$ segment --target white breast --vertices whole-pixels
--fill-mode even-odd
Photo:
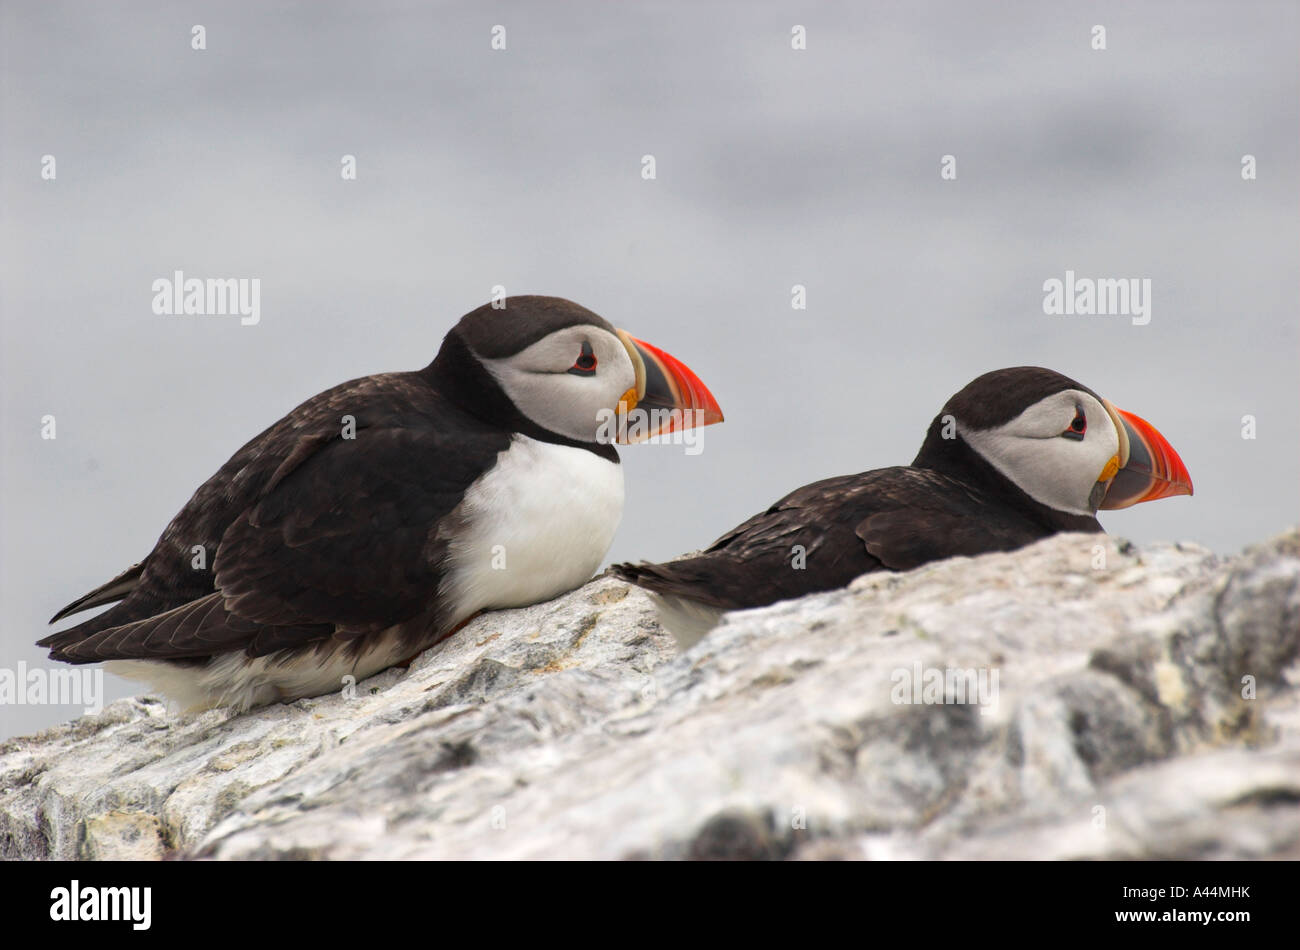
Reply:
[[[589,580],[608,551],[621,518],[624,496],[622,466],[583,449],[542,442],[516,434],[509,449],[498,456],[497,464],[472,484],[453,521],[461,526],[451,540],[450,567],[439,594],[450,599],[456,615],[462,618],[482,609],[523,606],[548,600]]]

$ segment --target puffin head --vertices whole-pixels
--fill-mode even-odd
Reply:
[[[461,391],[462,403],[480,415],[516,428],[520,417],[545,432],[582,444],[603,441],[631,442],[677,430],[724,421],[716,399],[688,367],[667,353],[616,328],[595,313],[571,301],[556,297],[525,295],[504,298],[503,306],[484,305],[466,314],[448,334],[437,358],[429,368],[445,383],[450,378]],[[647,418],[634,428],[637,438],[625,438],[627,416],[640,412]]]
[[[1185,465],[1167,440],[1143,418],[1118,408],[1088,388],[1059,373],[1041,367],[1015,367],[983,374],[953,396],[933,423],[921,456],[943,451],[931,440],[958,438],[1009,481],[1040,504],[1070,515],[1093,516],[1098,509],[1116,509],[1175,495],[1191,495],[1194,489]]]

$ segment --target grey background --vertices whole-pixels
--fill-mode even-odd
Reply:
[[[684,359],[711,386],[728,415],[695,458],[667,445],[625,448],[628,508],[610,559],[663,558],[700,546],[789,490],[819,477],[908,462],[944,399],[979,373],[1005,365],[1046,364],[1157,424],[1189,465],[1198,494],[1104,515],[1108,530],[1139,540],[1194,540],[1226,554],[1297,521],[1298,156],[1296,3],[553,4],[3,3],[2,12],[3,428],[0,667],[42,661],[34,642],[55,610],[144,555],[195,487],[248,438],[308,396],[349,377],[425,365],[455,318],[487,299],[491,288],[568,296]],[[179,269],[198,277],[261,277],[262,324],[241,328],[237,317],[154,316],[150,283]],[[1083,276],[1152,278],[1153,318],[1144,328],[1123,317],[1046,317],[1041,284],[1069,268]],[[71,707],[0,707],[0,736],[76,716]],[[340,156],[357,155],[359,180],[340,180]],[[940,181],[940,156],[956,155],[958,180]],[[808,286],[808,310],[790,309],[792,284]],[[1091,25],[1107,26],[1108,50],[1090,49]],[[1258,181],[1240,179],[1244,153],[1258,157]],[[57,415],[57,441],[39,438],[43,414]],[[490,50],[490,28],[507,26],[508,50]],[[790,27],[807,27],[808,50],[790,50]],[[58,180],[40,180],[40,157],[56,156]],[[193,23],[207,27],[207,51],[189,48]],[[656,156],[658,180],[641,180],[640,157]],[[1258,416],[1258,439],[1239,437],[1245,413]],[[134,689],[109,677],[108,700]]]

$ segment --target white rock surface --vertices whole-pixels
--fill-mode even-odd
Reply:
[[[906,574],[862,577],[848,589],[736,614],[692,649],[678,656],[643,593],[605,577],[549,604],[483,616],[405,671],[391,670],[340,694],[233,715],[227,710],[177,717],[152,697],[119,701],[95,716],[0,745],[0,857],[11,858],[529,858],[722,857],[997,858],[1300,857],[1300,534],[1294,530],[1232,559],[1186,544],[1135,548],[1112,537],[1062,535],[1018,552],[942,562]],[[997,675],[997,703],[898,704],[896,681],[918,669],[984,670]]]

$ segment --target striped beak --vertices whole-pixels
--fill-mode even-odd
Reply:
[[[713,395],[692,370],[670,354],[619,330],[618,334],[628,352],[636,373],[636,385],[622,396],[618,407],[620,437],[616,440],[623,445],[638,442],[677,431],[725,421],[720,407]]]
[[[1103,401],[1114,422],[1119,436],[1120,450],[1102,474],[1101,482],[1109,474],[1114,474],[1099,508],[1106,509],[1121,509],[1143,502],[1179,495],[1193,495],[1193,488],[1189,473],[1178,454],[1156,428],[1138,416]]]

